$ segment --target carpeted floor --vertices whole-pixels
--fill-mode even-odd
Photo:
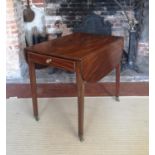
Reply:
[[[80,142],[77,136],[77,102],[76,98],[57,98],[39,99],[39,107],[40,119],[37,123],[33,117],[31,103],[31,99],[16,99],[12,98],[7,100],[7,155],[148,155],[148,113],[149,101],[148,97],[121,97],[120,102],[116,102],[113,97],[85,97],[85,123],[84,127],[85,133],[85,142]]]

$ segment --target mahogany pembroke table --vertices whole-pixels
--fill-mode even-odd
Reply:
[[[37,44],[30,47],[25,48],[25,52],[29,68],[30,81],[31,87],[33,107],[34,116],[38,121],[38,112],[36,82],[35,68],[35,64],[38,64],[55,67],[76,73],[76,80],[78,96],[78,134],[81,141],[83,140],[83,136],[84,132],[83,130],[84,118],[84,90],[85,82],[97,82],[115,68],[116,70],[116,90],[115,94],[117,100],[119,96],[120,74],[120,63],[122,55],[123,47],[124,46],[123,37],[110,36],[98,35],[86,33],[74,33],[63,37],[48,41]]]

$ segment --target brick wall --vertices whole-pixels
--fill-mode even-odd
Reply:
[[[21,15],[23,10],[23,6],[21,1],[17,0],[7,0],[7,10],[6,14],[7,18],[6,17],[7,40],[6,63],[7,74],[7,78],[21,78],[23,75],[26,69],[26,65],[24,59],[23,53],[23,49],[25,46],[25,38],[24,31],[23,18]]]
[[[118,11],[120,11],[120,9],[113,1],[101,0],[96,0],[95,2],[89,3],[88,2],[90,1],[86,0],[73,0],[67,1],[63,0],[59,1],[53,1],[51,0],[51,3],[48,3],[46,10],[47,15],[56,16],[61,16],[63,19],[64,23],[66,23],[68,27],[72,27],[75,25],[80,23],[82,18],[87,15],[91,12],[96,12],[101,15],[100,16],[104,17],[106,15],[113,15]]]
[[[33,4],[37,6],[38,7],[43,7],[45,3],[46,0],[29,0],[31,6],[31,4]],[[27,0],[22,0],[23,4],[26,5],[27,5]]]
[[[27,70],[27,65],[25,61],[23,49],[26,47],[25,40],[25,33],[23,17],[23,11],[25,7],[23,7],[27,4],[27,0],[7,0],[6,4],[7,4],[6,20],[7,38],[6,58],[6,73],[7,79],[19,79],[23,78]],[[36,6],[43,7],[44,1],[45,0],[30,0],[30,4],[34,3]]]

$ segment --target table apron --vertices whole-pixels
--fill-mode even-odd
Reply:
[[[47,66],[51,66],[63,69],[70,71],[75,71],[75,62],[70,60],[65,59],[56,57],[54,56],[50,56],[39,54],[37,54],[31,53],[29,51],[28,56],[28,61],[38,64],[46,65]]]

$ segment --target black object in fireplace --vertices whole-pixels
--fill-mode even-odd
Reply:
[[[137,59],[137,37],[136,30],[132,30],[134,31],[129,31],[129,44],[128,53],[125,51],[123,51],[123,55],[122,59],[121,70],[130,69],[131,69],[137,72],[138,73],[140,73],[141,72],[139,68],[136,63]]]
[[[111,28],[112,26],[110,22],[106,21],[104,21],[104,18],[99,16],[100,15],[94,14],[96,13],[92,13],[83,18],[82,23],[78,25],[73,28],[73,32],[82,32],[94,34],[110,35],[111,35],[112,31]]]

